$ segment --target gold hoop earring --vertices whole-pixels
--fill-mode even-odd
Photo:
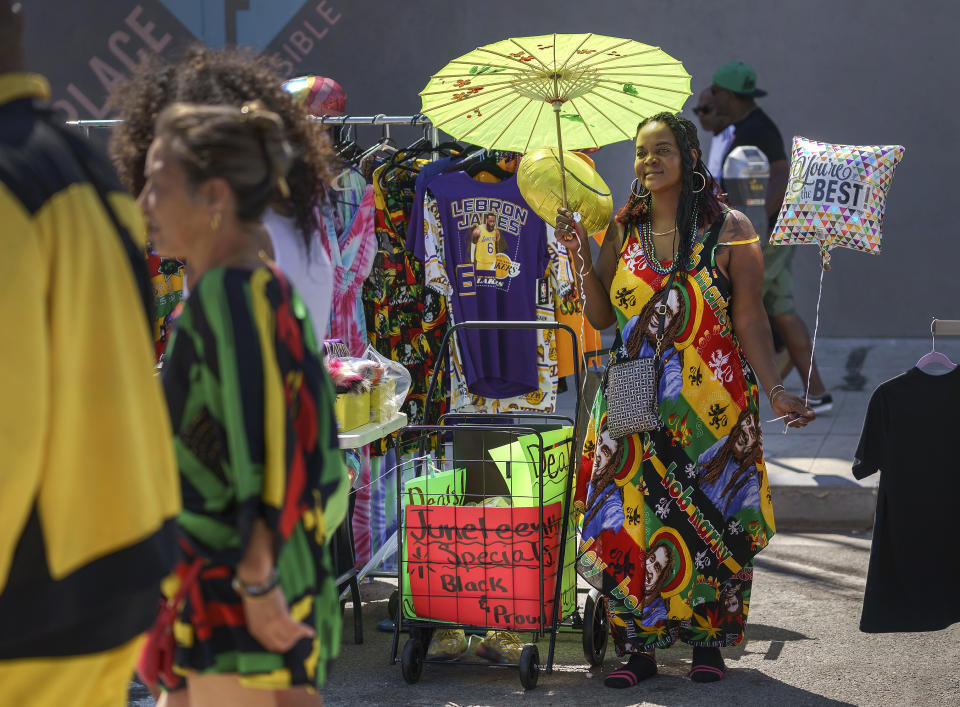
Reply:
[[[638,198],[644,198],[650,194],[649,190],[647,190],[643,193],[636,192],[636,187],[639,181],[641,187],[643,186],[639,178],[635,178],[632,183],[630,191],[632,195]]]
[[[210,225],[211,230],[214,232],[218,231],[221,225],[222,219],[222,213],[218,211],[213,214],[211,218]]]
[[[696,176],[700,176],[703,182],[700,188],[692,191],[692,193],[700,193],[705,189],[707,181],[705,176],[703,173],[695,171],[694,173]]]

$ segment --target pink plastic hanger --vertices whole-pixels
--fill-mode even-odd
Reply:
[[[932,320],[931,325],[932,348],[930,352],[921,357],[917,362],[916,367],[921,370],[928,365],[936,363],[944,366],[951,370],[956,368],[957,364],[952,361],[943,353],[936,351],[935,346],[937,318]]]

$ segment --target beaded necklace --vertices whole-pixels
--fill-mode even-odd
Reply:
[[[675,251],[671,267],[664,266],[657,258],[655,252],[655,248],[652,236],[652,221],[648,219],[640,223],[640,244],[644,256],[651,269],[660,274],[669,274],[675,269],[677,258],[679,254]],[[696,241],[698,209],[699,204],[695,204],[693,211],[692,225],[691,230],[691,250]]]

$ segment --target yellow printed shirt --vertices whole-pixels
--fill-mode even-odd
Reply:
[[[554,305],[556,321],[571,328],[577,341],[577,355],[574,355],[573,341],[569,333],[563,330],[557,332],[556,343],[558,362],[558,376],[562,378],[572,375],[578,367],[582,369],[581,362],[585,360],[588,368],[597,368],[601,365],[604,352],[602,348],[601,335],[589,322],[583,311],[583,301],[579,283],[580,277],[575,272],[575,262],[572,254],[556,238],[553,227],[547,224],[547,236],[551,262],[551,281],[553,285]]]
[[[147,317],[149,289],[143,258],[145,227],[137,205],[123,190],[106,161],[42,107],[50,91],[43,77],[29,74],[0,75],[0,238],[10,266],[0,282],[0,401],[0,446],[4,461],[0,474],[0,621],[0,659],[99,652],[123,644],[148,627],[154,617],[160,581],[174,560],[174,518],[180,506],[169,419],[158,379],[154,375],[152,338]],[[104,193],[126,234],[115,228],[95,185]]]

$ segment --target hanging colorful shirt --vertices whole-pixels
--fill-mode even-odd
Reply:
[[[445,300],[432,289],[425,287],[423,265],[405,248],[404,237],[413,199],[415,174],[400,169],[387,173],[388,165],[383,165],[373,175],[375,210],[375,228],[378,240],[378,249],[373,268],[362,290],[369,341],[378,352],[404,365],[412,375],[412,385],[402,409],[411,425],[422,423],[427,391],[442,340],[447,328],[447,312]],[[435,396],[431,402],[430,417],[433,421],[446,410],[446,393],[445,366],[441,366]],[[382,454],[385,444],[373,445]]]
[[[146,257],[147,267],[154,294],[154,315],[155,319],[154,330],[155,356],[159,362],[165,351],[173,325],[173,314],[183,296],[183,263],[174,259],[162,258],[148,249]]]
[[[555,270],[559,274],[560,280],[554,290],[554,307],[557,322],[569,326],[573,331],[577,341],[577,362],[575,359],[571,337],[565,331],[557,333],[558,374],[560,378],[572,375],[577,364],[582,368],[582,362],[585,358],[589,368],[602,366],[603,347],[600,333],[590,324],[583,311],[583,300],[579,287],[580,275],[575,272],[575,260],[573,254],[569,251],[555,238],[554,228],[547,224],[548,244],[552,242],[556,243],[556,248],[550,259],[558,261]]]
[[[367,346],[367,328],[361,293],[362,285],[370,273],[377,250],[377,239],[374,226],[374,199],[373,188],[368,186],[352,218],[344,224],[344,230],[331,245],[336,247],[332,249],[331,258],[334,270],[332,310],[330,324],[329,338],[338,338],[346,343],[352,356],[361,357]]]
[[[451,292],[450,301],[456,321],[532,321],[536,319],[538,290],[548,262],[545,226],[523,199],[514,177],[498,183],[477,182],[464,172],[455,172],[432,179],[427,189],[436,200],[435,218],[442,234],[445,269]],[[531,393],[539,388],[535,331],[460,330],[457,337],[466,383],[471,393],[488,398],[504,398]],[[547,283],[543,283],[543,302],[548,303]]]
[[[459,344],[456,334],[451,343],[449,353],[451,384],[451,397],[450,406],[452,411],[468,413],[482,412],[497,413],[509,411],[553,411],[555,407],[558,379],[556,336],[553,330],[536,330],[538,389],[529,393],[503,398],[486,398],[471,392],[468,388]],[[421,245],[425,260],[427,285],[448,297],[455,295],[445,268],[444,230],[439,216],[436,200],[428,192],[424,202],[424,234]],[[550,297],[541,297],[536,302],[536,320],[540,322],[555,322],[552,292]],[[560,264],[559,258],[550,258],[548,270],[551,289],[554,283],[564,282],[564,274],[556,272],[555,267]],[[547,250],[556,254],[556,242],[550,243],[548,237]],[[455,323],[453,311],[449,313],[451,326]]]

